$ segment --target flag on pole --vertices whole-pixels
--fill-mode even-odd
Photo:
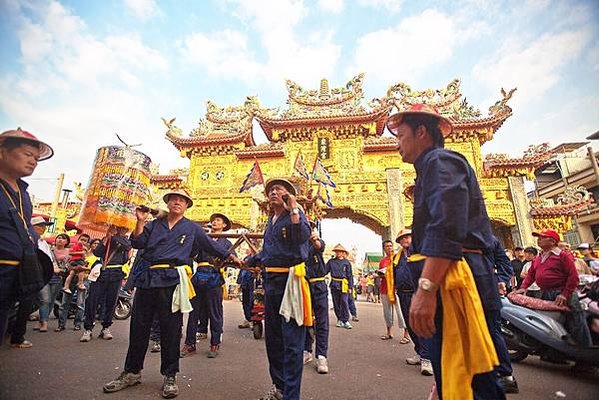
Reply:
[[[326,203],[329,208],[334,208],[329,191],[325,186],[326,199]]]
[[[264,179],[259,165],[257,161],[255,161],[254,165],[246,177],[239,191],[241,193],[251,188],[260,184],[264,184]]]
[[[334,206],[332,202],[330,194],[326,186],[321,183],[319,183],[317,192],[316,194],[316,198],[320,198],[329,208],[334,208]],[[325,190],[325,194],[324,198],[321,192],[321,188]]]
[[[336,188],[336,184],[332,179],[329,173],[324,166],[318,157],[317,157],[315,161],[314,167],[312,172],[312,176],[314,180],[323,184],[327,186],[332,186],[330,187]]]
[[[307,180],[311,179],[310,178],[309,173],[302,154],[300,149],[297,155],[294,164],[294,171],[298,173],[301,177]]]

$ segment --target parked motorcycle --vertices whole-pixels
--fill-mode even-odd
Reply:
[[[132,310],[133,295],[121,287],[119,291],[117,302],[114,313],[114,318],[118,320],[124,320],[130,317]]]
[[[537,355],[548,361],[567,361],[582,362],[599,367],[599,346],[587,347],[578,346],[572,339],[564,327],[565,318],[561,312],[534,310],[511,303],[507,298],[502,298],[503,307],[501,311],[501,329],[509,351],[512,362],[519,362],[531,355]]]

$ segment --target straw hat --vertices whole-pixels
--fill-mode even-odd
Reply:
[[[26,140],[38,144],[40,150],[39,161],[47,160],[53,156],[54,152],[52,148],[47,144],[41,141],[34,135],[29,132],[25,131],[19,127],[15,130],[11,130],[3,132],[0,136],[0,147],[4,141],[9,138],[14,138]]]
[[[412,104],[405,110],[394,114],[389,117],[386,124],[389,130],[393,135],[397,136],[396,131],[401,124],[404,116],[409,114],[424,115],[436,118],[438,121],[438,126],[443,137],[447,137],[452,132],[453,128],[451,121],[447,118],[441,115],[435,107],[425,104]]]
[[[175,194],[186,198],[187,199],[188,207],[192,207],[193,205],[193,201],[191,197],[185,189],[173,189],[166,193],[163,197],[163,201],[168,204],[169,196],[171,195],[175,195]]]
[[[341,252],[345,252],[347,255],[348,251],[340,244],[338,244],[331,250],[334,252],[340,251]]]
[[[412,233],[413,232],[409,229],[403,228],[399,233],[396,239],[396,243],[400,243],[400,239],[405,236],[411,235]]]
[[[282,178],[272,178],[267,181],[265,185],[265,192],[268,194],[272,186],[276,184],[281,185],[286,188],[289,193],[295,196],[297,192],[294,186],[291,182],[286,179]]]
[[[221,213],[213,213],[210,217],[210,222],[211,222],[216,218],[220,218],[224,221],[225,225],[223,231],[226,231],[230,229],[232,225],[231,222],[228,217]]]

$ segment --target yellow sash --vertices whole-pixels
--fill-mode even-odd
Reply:
[[[388,301],[393,304],[395,303],[395,288],[393,268],[394,264],[394,257],[390,257],[390,261],[385,270],[386,289]],[[397,254],[401,255],[401,252]]]
[[[323,281],[325,280],[325,277],[316,277],[318,278],[313,278],[309,279],[309,282],[312,283]]]
[[[348,278],[337,278],[331,277],[332,280],[336,281],[341,282],[341,292],[344,293],[348,293],[349,291],[349,283],[347,279]]]
[[[20,261],[10,260],[0,260],[0,265],[9,266],[18,266],[20,265]]]
[[[466,261],[462,258],[458,261],[454,261],[448,270],[440,287],[440,291],[443,305],[443,335],[441,361],[442,373],[442,391],[444,400],[460,400],[473,398],[473,392],[470,384],[474,375],[489,372],[499,363],[495,348],[488,330],[481,302],[472,273]],[[427,257],[418,254],[413,254],[408,261],[421,261]]]
[[[188,265],[184,265],[187,279],[186,280],[185,284],[188,286],[189,299],[195,298],[196,294],[196,293],[192,283],[191,278],[193,274],[193,272],[192,268]],[[150,266],[150,269],[166,269],[171,268],[173,267],[169,264],[156,264]],[[179,283],[184,284],[183,281]]]
[[[302,299],[304,314],[304,322],[303,320],[305,326],[313,326],[313,319],[312,308],[311,295],[308,282],[305,278],[306,276],[306,271],[305,264],[303,262],[294,266],[294,274],[295,278],[300,279],[301,290],[302,294]]]

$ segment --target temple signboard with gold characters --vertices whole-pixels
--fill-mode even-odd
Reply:
[[[239,189],[254,163],[258,162],[265,178],[292,176],[296,159],[300,151],[309,168],[318,157],[336,183],[336,188],[329,189],[333,207],[326,210],[326,218],[348,218],[367,227],[386,238],[395,236],[403,227],[412,225],[413,205],[405,193],[414,182],[415,172],[411,164],[403,163],[397,150],[395,138],[383,134],[386,120],[390,114],[416,103],[426,103],[434,106],[454,123],[454,131],[446,140],[446,147],[464,155],[477,173],[487,208],[496,234],[506,246],[531,243],[533,224],[530,207],[524,188],[524,181],[544,159],[544,155],[513,160],[501,155],[493,155],[486,159],[481,156],[481,146],[492,139],[505,120],[513,114],[508,102],[515,91],[501,91],[501,97],[484,116],[461,95],[459,79],[454,80],[443,89],[418,91],[402,83],[391,86],[383,97],[366,102],[362,89],[364,74],[360,74],[341,87],[331,89],[327,80],[322,80],[319,89],[307,90],[287,80],[288,100],[285,108],[264,108],[255,97],[248,97],[243,105],[222,107],[208,101],[206,116],[188,136],[183,136],[174,119],[163,120],[168,129],[166,137],[190,162],[188,170],[173,171],[170,175],[154,175],[151,180],[155,192],[181,186],[188,189],[194,200],[194,206],[188,213],[192,220],[207,221],[211,213],[218,211],[227,214],[237,227],[256,228],[255,202],[251,191],[240,193]],[[255,144],[253,131],[254,121],[260,125],[268,139],[267,143]],[[306,183],[315,192],[317,182]]]

